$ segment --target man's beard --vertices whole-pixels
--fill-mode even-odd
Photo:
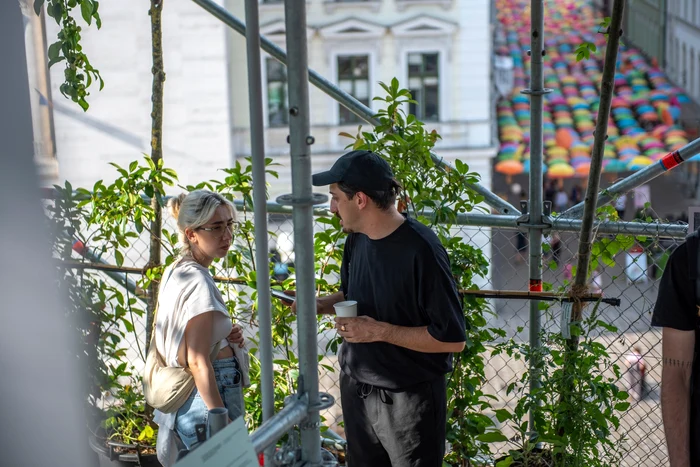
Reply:
[[[344,225],[343,224],[342,229],[343,233],[349,234],[354,232],[353,230],[348,228]],[[335,215],[338,219],[342,221],[342,217],[338,214],[340,213],[336,213]]]

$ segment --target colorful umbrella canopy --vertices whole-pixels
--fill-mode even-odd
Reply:
[[[543,68],[544,85],[553,91],[544,96],[543,115],[543,136],[545,163],[549,168],[548,177],[565,176],[572,171],[583,172],[585,162],[579,157],[590,157],[592,151],[593,135],[599,104],[598,88],[602,77],[602,50],[606,44],[606,38],[598,32],[601,18],[590,2],[581,0],[544,0],[548,35],[544,38],[547,54]],[[619,51],[618,64],[614,79],[614,93],[604,153],[605,171],[613,172],[638,169],[647,166],[667,153],[687,144],[689,138],[677,124],[680,113],[680,104],[689,100],[682,91],[673,86],[655,63],[649,63],[643,55],[627,44],[622,44]],[[529,98],[520,92],[529,85],[530,59],[526,54],[530,43],[529,0],[497,0],[498,19],[506,31],[506,45],[496,53],[509,54],[514,64],[514,88],[510,96],[501,100],[497,106],[497,117],[502,145],[523,144],[523,153],[529,153]],[[575,49],[583,40],[592,42],[599,48],[590,58],[576,61]],[[513,154],[513,150],[504,148],[498,154]],[[504,161],[505,157],[499,157],[497,161]]]

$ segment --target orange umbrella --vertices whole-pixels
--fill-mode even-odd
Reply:
[[[495,171],[502,174],[506,175],[506,180],[509,185],[511,182],[511,176],[523,173],[524,169],[523,165],[520,161],[514,160],[504,160],[499,162],[495,166]]]
[[[570,132],[571,131],[561,128],[556,131],[555,138],[558,146],[560,146],[564,148],[569,149],[573,143],[573,138]]]

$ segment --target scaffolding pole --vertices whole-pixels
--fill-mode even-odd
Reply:
[[[309,409],[306,417],[300,425],[301,447],[301,465],[315,466],[321,463],[321,448],[319,406],[317,328],[316,312],[313,216],[313,197],[311,179],[311,146],[314,140],[310,133],[308,76],[308,57],[306,31],[306,0],[285,0],[286,41],[289,49],[288,82],[291,169],[292,173],[292,194],[295,260],[297,285],[297,303],[300,375],[298,382],[298,392],[308,394]],[[260,235],[267,235],[267,231],[258,231]]]
[[[254,223],[257,231],[267,233],[267,201],[265,171],[265,158],[261,68],[258,0],[245,0],[245,12],[247,28],[246,36],[248,80],[252,172],[253,182]],[[255,235],[256,282],[259,326],[259,353],[261,371],[262,413],[263,422],[268,421],[274,414],[272,323],[268,245],[268,235]],[[274,445],[265,451],[264,466],[273,466]]]
[[[609,203],[619,195],[630,191],[677,167],[695,155],[700,154],[700,137],[678,150],[668,154],[656,163],[642,169],[634,173],[599,193],[596,208],[603,206]],[[584,202],[580,202],[562,213],[561,217],[578,218],[583,214],[584,208]]]
[[[379,120],[375,117],[375,112],[352,96],[313,70],[307,68],[307,77],[310,82],[323,92],[371,125],[376,126],[380,124]],[[246,25],[225,9],[211,0],[192,0],[215,17],[240,34],[246,35]],[[518,214],[518,209],[479,183],[467,183],[466,186],[484,197],[484,202],[503,214]],[[284,50],[264,37],[261,37],[261,46],[264,51],[283,64],[289,66],[288,57]],[[447,170],[455,170],[453,166],[436,155],[431,153],[432,160],[440,167]],[[289,48],[291,49],[291,44],[287,42]]]
[[[529,181],[529,197],[527,221],[525,225],[529,230],[529,270],[530,274],[529,291],[534,292],[542,292],[542,241],[544,225],[543,202],[543,96],[550,91],[545,89],[543,84],[544,30],[544,0],[531,0],[531,74],[530,89],[522,91],[530,96],[531,123],[530,128],[531,138],[530,142],[531,166]],[[533,299],[530,303],[530,311],[529,338],[532,357],[529,362],[530,372],[530,394],[540,386],[539,363],[538,350],[540,346],[541,314],[539,307],[539,301]],[[529,415],[529,431],[535,431],[534,420],[535,420],[534,409],[531,409]]]

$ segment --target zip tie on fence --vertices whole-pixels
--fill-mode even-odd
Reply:
[[[621,306],[621,298],[608,298],[604,297],[599,293],[584,293],[576,295],[565,295],[560,293],[548,292],[535,292],[519,291],[497,290],[470,290],[462,289],[458,292],[462,295],[473,296],[480,298],[522,299],[527,300],[556,301],[565,302],[595,302],[599,301],[606,304],[614,306]]]

